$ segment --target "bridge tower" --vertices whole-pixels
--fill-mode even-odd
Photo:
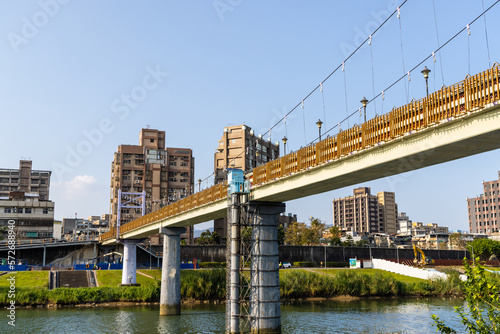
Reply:
[[[226,328],[228,333],[239,333],[243,331],[275,333],[281,333],[281,321],[279,279],[278,228],[278,215],[285,211],[285,203],[248,201],[249,185],[244,182],[243,171],[233,169],[228,172],[228,203],[227,270],[227,283]],[[250,275],[242,275],[250,265]]]

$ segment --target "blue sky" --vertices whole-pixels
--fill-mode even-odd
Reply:
[[[138,144],[139,129],[148,126],[166,131],[168,147],[192,147],[196,160],[195,179],[207,177],[213,170],[213,154],[225,126],[245,123],[259,133],[264,133],[280,118],[297,104],[336,67],[396,8],[400,1],[259,1],[237,0],[181,1],[111,1],[27,0],[2,2],[0,14],[0,104],[3,140],[0,146],[0,167],[17,169],[20,158],[32,158],[34,169],[53,170],[51,197],[56,203],[56,218],[96,215],[109,212],[110,167],[113,153],[119,144]],[[437,31],[441,45],[482,12],[483,1],[435,1],[436,25],[432,0],[410,0],[401,7],[400,22],[395,15],[372,38],[372,44],[363,47],[345,63],[345,72],[337,71],[324,85],[324,99],[319,91],[311,95],[287,120],[286,129],[282,124],[272,131],[272,141],[278,140],[286,134],[289,139],[287,149],[297,149],[317,136],[316,122],[320,117],[326,130],[360,107],[359,101],[365,96],[370,100],[438,48]],[[413,221],[434,222],[456,229],[468,229],[466,198],[482,193],[482,180],[497,179],[500,167],[498,150],[464,159],[362,184],[376,191],[395,191],[399,210],[407,213]],[[489,39],[489,58],[483,18],[470,26],[471,34],[463,33],[438,53],[410,75],[411,81],[403,80],[367,107],[368,117],[387,112],[393,107],[425,96],[425,85],[420,70],[425,65],[432,71],[429,80],[430,92],[462,80],[469,71],[473,74],[486,69],[495,61],[500,61],[500,47],[498,43],[500,4],[486,14],[486,29]],[[351,195],[353,186],[287,203],[287,211],[296,213],[302,222],[313,216],[332,223],[331,199]],[[361,121],[357,114],[343,128]],[[494,0],[483,0],[486,9]]]

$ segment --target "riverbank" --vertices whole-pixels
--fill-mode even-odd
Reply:
[[[300,269],[288,269],[280,271],[280,295],[283,302],[299,300],[330,299],[345,300],[372,297],[409,297],[450,296],[461,297],[461,282],[456,271],[451,271],[448,280],[422,280],[398,276],[394,274],[374,269],[366,270],[348,270],[316,269],[312,270]],[[16,287],[15,298],[16,307],[55,307],[85,305],[89,307],[107,305],[111,306],[138,305],[146,305],[158,303],[160,296],[160,284],[161,270],[152,270],[140,275],[143,279],[140,287],[124,287],[116,286],[119,282],[121,275],[121,271],[100,271],[97,276],[99,287],[91,288],[58,288],[50,291],[46,288],[21,286]],[[224,269],[214,269],[212,270],[186,270],[181,273],[181,297],[183,303],[225,303],[225,293],[226,274]],[[9,305],[10,301],[8,297],[9,287],[0,285],[0,305]],[[21,282],[23,273],[19,272],[17,276]]]

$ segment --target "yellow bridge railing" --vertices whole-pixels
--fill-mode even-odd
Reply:
[[[500,99],[500,67],[496,63],[492,68],[473,76],[468,77],[459,83],[443,88],[419,100],[394,109],[386,114],[378,116],[360,125],[356,125],[346,130],[342,131],[336,136],[329,137],[315,144],[310,145],[260,166],[254,168],[252,178],[252,187],[263,185],[274,180],[287,177],[293,174],[337,159],[350,154],[397,138],[434,125],[446,119],[472,112]],[[149,214],[121,226],[119,231],[123,233],[147,225],[214,201],[227,197],[227,183],[220,183]],[[115,238],[117,229],[111,228],[109,232],[100,235],[100,241]]]

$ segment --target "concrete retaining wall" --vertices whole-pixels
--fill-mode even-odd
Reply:
[[[414,254],[413,249],[377,248],[360,247],[322,246],[282,246],[279,246],[279,257],[281,262],[313,262],[318,263],[325,262],[325,250],[326,252],[326,262],[348,262],[349,258],[370,259],[370,250],[372,258],[391,259],[414,259]],[[226,247],[223,245],[215,246],[181,246],[181,260],[195,258],[202,262],[225,262],[225,251]],[[426,255],[434,259],[449,259],[462,260],[465,255],[465,251],[443,250],[424,250]]]

